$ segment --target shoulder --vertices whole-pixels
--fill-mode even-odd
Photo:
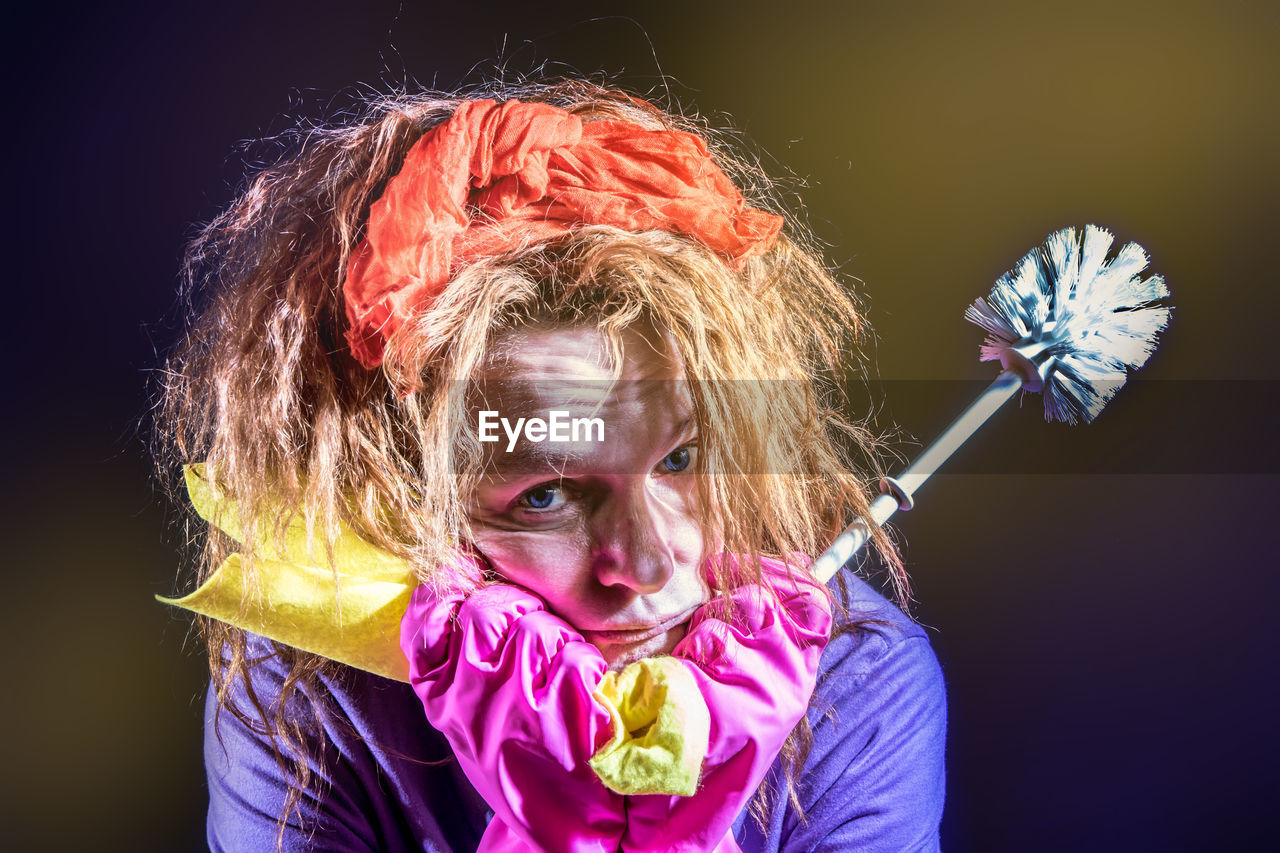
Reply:
[[[946,689],[942,670],[925,630],[859,578],[849,577],[848,615],[838,623],[840,631],[825,650],[810,718],[815,732],[814,757],[821,759],[836,755],[842,759],[893,758],[899,762],[907,757],[892,748],[909,745],[891,738],[912,739],[912,759],[922,759],[919,750],[935,750],[940,760],[945,734]]]
[[[419,703],[410,686],[344,666],[319,678],[317,702],[294,694],[291,710],[302,727],[312,779],[285,831],[285,850],[446,850],[474,846],[483,823],[483,804],[462,776],[443,736],[426,723]],[[217,701],[211,689],[206,703],[205,758],[210,794],[208,837],[211,850],[274,849],[279,817],[294,779],[279,762],[270,737],[257,726],[248,726],[226,710],[215,716]],[[263,708],[274,709],[289,671],[268,640],[251,635],[248,652],[254,660],[250,673],[257,697]],[[233,684],[230,698],[255,723],[261,719],[241,684]]]
[[[812,715],[814,744],[801,789],[809,821],[795,830],[821,849],[898,850],[935,850],[945,793],[946,690],[942,671],[925,630],[860,579],[846,577],[850,626],[827,647]]]
[[[808,717],[813,733],[813,744],[795,789],[805,813],[803,820],[792,807],[775,808],[769,826],[752,839],[755,829],[748,830],[749,849],[765,851],[936,851],[945,792],[946,689],[942,671],[925,630],[861,579],[845,574],[848,615],[837,619],[837,634],[824,652],[814,698]]]
[[[838,602],[842,599],[846,612],[837,618],[835,635],[825,650],[820,669],[818,694],[838,703],[849,696],[849,689],[886,691],[905,690],[917,695],[931,694],[937,700],[946,702],[941,670],[925,629],[860,578],[847,573],[844,578],[847,595],[835,592]]]

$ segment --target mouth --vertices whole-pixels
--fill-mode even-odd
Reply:
[[[643,644],[662,636],[688,621],[701,604],[701,602],[681,613],[657,623],[609,630],[584,630],[580,632],[585,639],[598,647],[609,646],[633,646]]]

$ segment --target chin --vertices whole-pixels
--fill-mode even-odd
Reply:
[[[669,654],[684,636],[687,631],[687,622],[661,634],[639,643],[596,645],[608,664],[609,671],[618,671],[635,662],[645,658],[661,656]]]

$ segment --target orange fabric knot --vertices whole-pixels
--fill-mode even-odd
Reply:
[[[464,102],[448,120],[426,132],[410,149],[401,169],[371,208],[365,238],[351,257],[344,286],[350,350],[359,362],[371,370],[382,362],[385,343],[413,312],[428,307],[456,270],[470,262],[562,234],[580,225],[608,225],[632,231],[658,229],[689,235],[733,263],[769,250],[780,231],[782,218],[749,207],[732,181],[715,165],[702,138],[680,131],[648,130],[630,122],[607,120],[589,122],[549,104],[485,100]]]

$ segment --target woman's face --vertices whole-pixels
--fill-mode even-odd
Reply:
[[[578,629],[616,669],[644,657],[668,653],[683,636],[687,620],[710,596],[702,571],[704,552],[693,463],[697,448],[696,426],[682,368],[658,334],[630,330],[624,337],[625,355],[619,380],[615,385],[606,340],[593,326],[515,330],[497,343],[502,356],[487,363],[473,413],[489,441],[481,445],[488,454],[484,475],[469,503],[475,546],[501,576],[542,596],[552,610]],[[517,427],[520,418],[551,420],[557,411],[564,427],[540,441]],[[574,442],[573,420],[597,418],[600,425],[582,423]]]

